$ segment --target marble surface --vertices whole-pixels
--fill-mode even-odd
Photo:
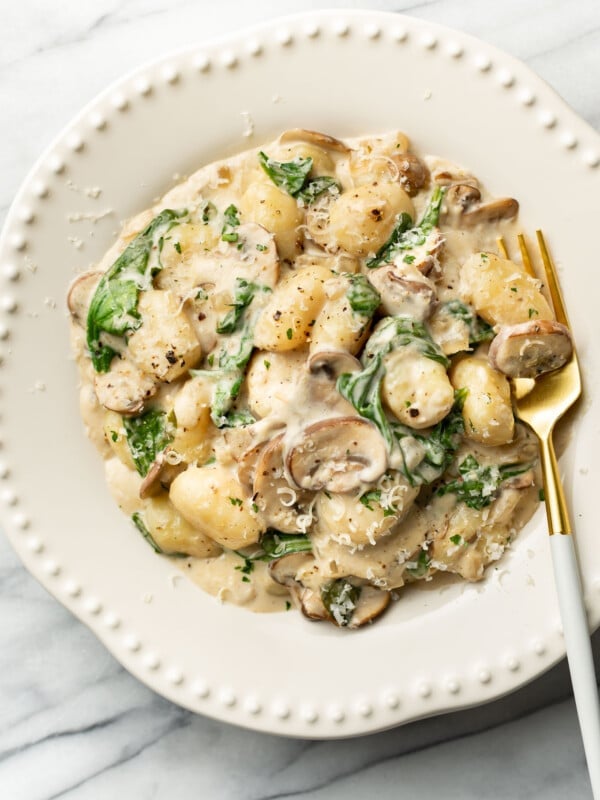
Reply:
[[[0,796],[5,800],[102,800],[116,796],[146,800],[209,798],[266,800],[285,797],[352,800],[368,793],[384,798],[437,798],[469,800],[488,798],[591,798],[566,665],[562,663],[528,687],[489,705],[415,723],[374,736],[339,742],[311,742],[256,734],[198,717],[159,698],[122,670],[92,634],[49,596],[21,566],[5,539],[0,535]],[[23,0],[3,5],[0,17],[0,95],[3,99],[0,159],[0,223],[27,169],[71,116],[112,79],[156,54],[274,16],[306,9],[364,7],[399,11],[466,30],[522,58],[542,76],[590,123],[600,129],[597,87],[600,74],[600,6],[596,0],[505,0],[500,5],[473,0],[376,0],[294,0],[221,0],[217,4],[190,0],[97,0],[93,2]],[[600,635],[595,635],[596,662],[600,665]]]

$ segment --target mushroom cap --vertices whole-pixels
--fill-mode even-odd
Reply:
[[[242,453],[238,461],[237,472],[239,482],[250,497],[254,493],[254,479],[258,463],[261,455],[267,444],[263,441],[251,446]]]
[[[415,155],[408,152],[393,154],[391,157],[398,169],[398,178],[402,187],[410,196],[414,196],[429,180],[430,175],[427,166]]]
[[[268,567],[270,577],[277,583],[281,585],[288,586],[293,583],[299,583],[298,576],[299,572],[307,567],[315,560],[311,553],[303,552],[291,553],[280,558],[269,562]]]
[[[361,368],[360,362],[352,355],[346,351],[323,350],[311,354],[307,361],[307,365],[310,373],[314,375],[323,375],[332,380],[336,380],[341,374],[359,371]]]
[[[296,484],[302,488],[314,491],[323,489],[335,493],[346,493],[354,490],[364,483],[373,483],[383,474],[387,466],[387,452],[384,440],[373,424],[361,417],[334,417],[317,422],[303,429],[299,438],[287,453],[286,465]]]
[[[187,464],[182,458],[177,464],[169,461],[168,453],[176,454],[172,447],[166,447],[163,451],[158,454],[155,460],[151,465],[140,486],[139,495],[140,499],[145,499],[157,493],[162,489],[168,489],[170,485],[180,472],[187,468]]]
[[[567,327],[552,320],[530,320],[530,321],[502,327],[490,346],[488,355],[490,362],[494,368],[512,378],[533,378],[547,372],[561,368],[569,359],[573,351],[572,337]]]
[[[395,265],[381,267],[372,271],[369,277],[370,281],[381,294],[381,306],[386,315],[391,316],[405,315],[422,322],[431,315],[436,299],[435,288],[431,281],[401,274]],[[421,273],[415,268],[414,272],[420,277]]]
[[[128,416],[139,414],[143,409],[145,401],[155,394],[158,385],[155,378],[144,373],[128,359],[115,357],[112,362],[110,370],[105,373],[95,373],[94,378],[94,389],[99,402],[107,409]]]
[[[494,222],[503,219],[510,219],[517,215],[519,208],[519,204],[517,200],[513,198],[501,198],[477,206],[463,213],[462,218],[464,224],[473,225],[489,222]]]
[[[389,606],[391,597],[390,593],[369,585],[362,587],[360,596],[358,600],[357,605],[348,625],[349,628],[354,629],[371,622],[381,615]]]
[[[324,149],[334,150],[343,153],[349,153],[351,149],[343,142],[329,135],[314,131],[305,129],[296,128],[288,130],[282,133],[279,139],[280,143],[295,141],[300,141],[315,145]]]
[[[447,206],[458,209],[461,213],[466,211],[481,200],[481,191],[475,186],[464,183],[459,183],[450,186],[447,191],[444,199]]]
[[[73,320],[81,324],[85,323],[89,306],[94,290],[102,275],[102,273],[95,271],[86,271],[75,278],[69,288],[67,296],[67,305],[70,313]]]
[[[298,504],[307,500],[306,494],[297,488],[292,488],[286,479],[285,474],[283,455],[283,433],[271,440],[260,452],[256,458],[253,481],[253,494],[260,509],[261,515],[267,525],[271,526],[284,533],[296,533],[301,529],[298,523],[298,519],[303,513],[297,509]]]
[[[271,578],[277,583],[287,587],[296,604],[307,618],[313,620],[322,620],[329,619],[329,615],[324,605],[319,592],[302,584],[298,577],[299,573],[305,573],[307,568],[315,564],[314,557],[309,553],[293,553],[276,560],[269,562],[268,568]]]

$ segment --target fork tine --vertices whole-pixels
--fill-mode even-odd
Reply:
[[[521,255],[523,266],[530,276],[536,278],[537,276],[534,268],[532,262],[527,246],[525,238],[523,234],[518,234],[517,238]]]
[[[498,237],[497,241],[498,247],[502,255],[505,259],[509,258],[508,252],[505,241],[504,241],[503,237]]]
[[[558,281],[557,271],[548,251],[544,237],[541,230],[536,230],[536,236],[538,245],[545,270],[548,287],[557,321],[569,327],[569,323],[560,288]]]

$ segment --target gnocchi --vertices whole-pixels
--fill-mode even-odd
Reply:
[[[206,166],[169,192],[155,207],[130,221],[100,263],[74,281],[68,295],[73,344],[82,379],[81,406],[86,427],[105,460],[107,481],[117,502],[155,551],[169,558],[209,592],[258,611],[283,610],[293,602],[310,619],[326,619],[342,627],[357,628],[385,612],[392,596],[414,582],[431,580],[438,572],[454,573],[469,581],[481,580],[533,512],[541,483],[537,446],[532,434],[513,418],[510,377],[554,370],[570,357],[570,344],[537,283],[521,266],[496,253],[497,235],[510,233],[519,204],[513,198],[494,198],[467,169],[415,151],[400,131],[345,141],[312,130],[292,129],[270,145]]]

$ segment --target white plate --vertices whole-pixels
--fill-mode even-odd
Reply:
[[[597,199],[600,188],[600,138],[524,65],[478,40],[419,20],[372,12],[323,12],[285,19],[156,61],[123,78],[82,111],[41,158],[25,182],[7,220],[0,249],[2,366],[0,435],[2,523],[24,564],[58,599],[91,628],[128,670],[175,703],[217,718],[264,731],[309,737],[348,736],[384,728],[419,717],[492,699],[535,677],[564,655],[542,507],[510,551],[482,583],[447,589],[431,588],[409,591],[379,623],[354,634],[307,622],[298,613],[263,616],[219,604],[178,574],[169,562],[154,555],[107,495],[101,464],[79,421],[75,368],[69,357],[64,292],[74,272],[101,257],[125,217],[145,208],[176,179],[208,161],[265,141],[287,127],[308,127],[340,136],[402,128],[420,148],[468,165],[494,193],[515,195],[521,202],[521,222],[527,230],[543,225],[559,264],[589,390],[599,375],[597,339]],[[595,496],[600,481],[598,396],[589,391],[562,465],[575,522],[592,625],[600,622],[600,549],[596,545]],[[250,121],[255,135],[244,137]]]

